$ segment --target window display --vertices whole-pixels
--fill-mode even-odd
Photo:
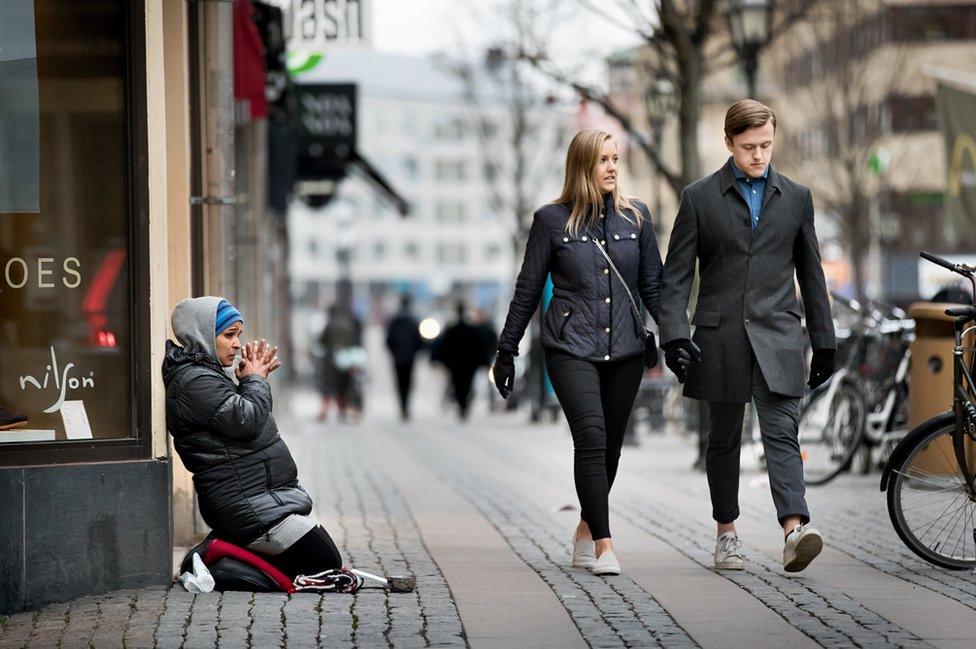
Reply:
[[[5,0],[0,5],[0,325],[0,444],[131,437],[132,349],[130,283],[130,228],[135,227],[128,192],[126,19],[124,2],[79,3],[68,0]]]

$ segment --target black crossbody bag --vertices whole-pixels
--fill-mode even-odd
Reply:
[[[642,317],[629,287],[606,251],[596,238],[592,240],[604,257],[625,290],[636,318],[645,332],[645,341],[644,364],[649,370],[658,364],[658,352],[655,334],[644,326]]]

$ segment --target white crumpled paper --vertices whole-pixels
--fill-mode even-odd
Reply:
[[[203,562],[199,553],[194,553],[192,561],[193,567],[193,572],[184,572],[179,578],[183,585],[189,592],[196,593],[207,593],[212,592],[215,586],[215,581],[209,570]]]

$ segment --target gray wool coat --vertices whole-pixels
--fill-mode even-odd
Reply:
[[[684,188],[669,245],[660,295],[659,320],[662,345],[674,340],[692,338],[702,350],[702,361],[690,367],[684,390],[685,396],[708,401],[748,402],[751,398],[753,353],[772,392],[788,396],[802,396],[806,377],[801,321],[804,314],[797,303],[794,275],[801,291],[809,336],[814,349],[836,349],[836,343],[814,221],[814,207],[810,190],[770,168],[758,227],[752,231],[748,206],[739,191],[728,163],[718,171]],[[700,282],[697,304],[690,324],[696,326],[692,337],[687,311],[697,260]]]

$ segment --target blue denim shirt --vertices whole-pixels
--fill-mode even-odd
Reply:
[[[754,232],[759,221],[762,205],[764,192],[769,171],[769,165],[767,165],[761,178],[752,179],[740,170],[735,164],[731,156],[728,161],[740,192],[749,207],[751,219],[751,225]]]

